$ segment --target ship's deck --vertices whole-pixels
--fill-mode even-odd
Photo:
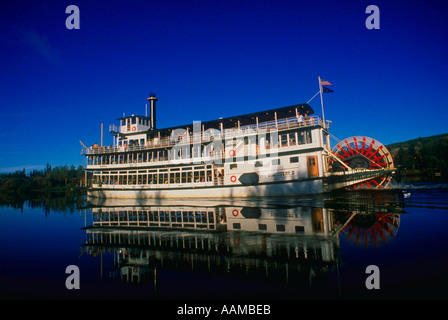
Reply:
[[[269,132],[273,130],[281,131],[303,127],[324,126],[323,121],[319,116],[312,116],[307,119],[300,120],[296,115],[286,118],[274,120],[263,122],[254,123],[254,120],[248,124],[242,125],[235,127],[210,130],[210,127],[204,131],[202,127],[199,132],[192,131],[188,126],[157,130],[159,132],[164,131],[163,136],[161,133],[160,138],[155,138],[149,139],[145,145],[121,146],[97,146],[83,149],[82,154],[87,155],[91,155],[108,154],[120,152],[127,152],[170,147],[177,145],[196,143],[206,143],[218,139],[222,140],[241,136],[245,136]],[[183,135],[173,136],[172,132],[177,129],[184,129]],[[328,124],[324,127],[328,128]]]

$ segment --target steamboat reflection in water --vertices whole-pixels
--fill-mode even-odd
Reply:
[[[235,201],[223,202],[184,200],[91,200],[89,204],[92,214],[91,224],[85,228],[87,239],[81,249],[94,257],[105,254],[113,255],[114,266],[108,273],[113,277],[120,277],[121,281],[128,283],[151,283],[156,293],[159,285],[159,274],[161,270],[170,271],[191,272],[249,280],[266,283],[282,284],[318,289],[325,286],[329,273],[337,269],[340,262],[339,250],[341,237],[356,245],[379,246],[395,236],[400,223],[400,215],[403,211],[400,197],[393,193],[381,193],[381,202],[375,195],[360,192],[357,196],[351,195],[349,201],[344,196],[318,201],[304,202],[278,200],[270,201]]]

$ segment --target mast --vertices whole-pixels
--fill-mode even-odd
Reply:
[[[319,90],[321,102],[322,114],[323,129],[324,127],[323,133],[325,137],[325,141],[324,143],[327,150],[331,151],[330,141],[330,137],[326,123],[325,118],[324,112],[323,97],[323,84],[326,85],[330,85],[332,84],[325,80],[320,79],[322,78],[318,74]],[[325,171],[328,171],[328,160],[327,162],[324,155],[323,161],[324,159],[324,167]],[[331,92],[331,89],[327,91]],[[331,152],[327,153],[331,155]]]
[[[322,111],[322,115],[323,127],[326,128],[325,118],[324,113],[323,98],[322,93],[322,85],[320,75],[318,75],[319,89],[321,104]]]
[[[322,87],[325,85],[328,86],[332,86],[332,85],[329,81],[325,80],[324,80],[318,75],[319,86],[319,90],[321,102],[322,114],[323,126],[325,130],[327,127],[325,120],[323,98],[322,94],[325,92],[333,92],[334,91],[326,87]],[[325,91],[324,90],[325,88]]]

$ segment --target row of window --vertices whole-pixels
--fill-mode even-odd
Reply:
[[[166,184],[179,184],[205,182],[211,182],[213,178],[213,172],[211,164],[206,166],[202,166],[166,169],[164,168],[159,169],[120,171],[94,172],[93,179],[93,184],[125,185],[148,185],[157,184],[161,185]]]
[[[146,118],[135,117],[131,117],[129,118],[123,119],[120,121],[120,125],[136,125],[134,124],[147,125],[145,126],[149,125],[149,120]]]
[[[228,156],[235,156],[231,148],[227,155],[220,140],[206,145],[197,146],[193,144],[181,146],[176,146],[171,149],[149,150],[141,150],[137,152],[117,153],[106,155],[91,155],[87,156],[87,165],[102,165],[117,164],[140,163],[164,161],[179,159],[186,159],[202,157],[210,157],[218,159]],[[244,145],[254,145],[256,154],[261,154],[268,149],[293,146],[312,143],[312,137],[310,129],[306,131],[267,135],[256,144],[256,136],[248,137],[244,138]],[[235,146],[238,144],[238,138],[233,141],[227,141]],[[133,143],[137,143],[135,140]]]
[[[148,248],[149,247],[184,249],[189,249],[210,251],[211,250],[215,251],[218,247],[213,238],[192,235],[190,236],[182,236],[181,241],[179,241],[179,237],[176,237],[176,233],[172,234],[175,236],[167,237],[166,235],[155,232],[135,233],[129,233],[119,232],[121,233],[95,231],[87,233],[87,239],[86,243],[94,245],[104,244],[106,245],[115,244],[125,245],[130,245]],[[216,226],[211,224],[207,225],[203,225],[185,224],[181,226],[174,223],[170,226],[172,227],[197,228],[202,229],[214,230]],[[125,256],[125,251],[128,256],[135,254],[140,257],[139,250],[122,250],[121,255]],[[157,227],[166,227],[162,224],[156,224]],[[220,248],[220,252],[222,255],[222,248]]]
[[[277,166],[281,164],[281,159],[277,158],[273,159],[272,159],[270,163],[266,163],[265,161],[256,161],[254,165],[254,167],[260,167],[272,165],[273,166]],[[289,163],[299,163],[299,156],[292,156],[290,157],[289,158]],[[238,168],[238,164],[237,163],[233,163],[228,167],[231,169],[236,169]]]
[[[127,211],[107,212],[103,212],[94,214],[94,223],[123,222],[121,223],[146,222],[166,222],[173,223],[171,222],[184,223],[215,223],[215,217],[214,212],[210,211],[164,211],[140,210],[138,211]]]
[[[212,156],[216,158],[222,158],[223,154],[222,152],[211,150],[207,152],[192,149],[188,150],[185,146],[181,148],[165,149],[154,151],[144,151],[128,153],[116,153],[108,155],[91,155],[87,156],[87,165],[99,165],[118,164],[141,163],[155,162],[179,159],[190,159],[192,154],[194,159],[199,158],[199,153],[203,156]]]
[[[222,169],[213,171],[212,165],[207,165],[205,166],[185,167],[165,169],[167,168],[140,170],[116,171],[102,171],[94,172],[93,179],[93,183],[98,184],[124,185],[171,184],[179,184],[205,182],[210,182],[214,180],[217,184],[223,181],[216,181],[216,178],[223,179],[223,174]],[[266,164],[261,161],[256,161],[253,167],[262,167],[268,165],[277,166],[281,164],[281,159],[275,158]],[[299,163],[299,156],[291,156],[289,159],[289,163]],[[233,170],[238,168],[238,164],[233,163],[228,167]]]
[[[281,232],[285,232],[286,230],[286,228],[284,224],[276,224],[276,231]],[[296,225],[295,228],[295,232],[298,233],[304,233],[305,229],[304,226],[300,226]],[[258,230],[261,231],[267,231],[267,224],[258,224]],[[233,229],[236,230],[241,230],[241,224],[236,222],[232,224]]]

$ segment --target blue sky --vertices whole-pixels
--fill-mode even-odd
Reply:
[[[157,122],[159,128],[241,114],[306,102],[318,91],[318,75],[332,83],[334,92],[324,95],[325,118],[332,121],[331,133],[340,139],[356,135],[372,137],[386,144],[447,132],[448,63],[446,57],[448,46],[448,6],[445,1],[367,1],[361,0],[331,1],[200,0],[100,1],[39,1],[7,0],[0,3],[0,137],[2,144],[0,162],[0,171],[28,168],[42,168],[48,163],[54,166],[84,164],[79,139],[88,146],[100,140],[100,125],[104,123],[104,144],[113,143],[106,129],[124,114],[144,114],[146,99],[152,91],[158,95]],[[80,29],[67,30],[65,8],[73,3],[80,9]],[[376,4],[380,11],[380,30],[366,29],[366,6]],[[317,96],[310,104],[317,114],[321,115],[320,101]]]

